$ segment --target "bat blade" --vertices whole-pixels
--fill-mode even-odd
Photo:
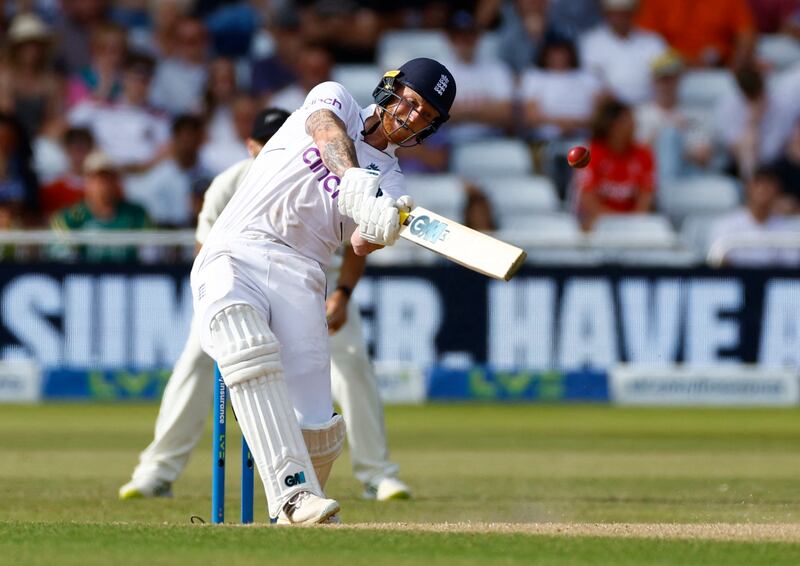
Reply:
[[[437,253],[469,269],[500,280],[509,281],[523,264],[527,254],[522,249],[472,229],[417,205],[408,213],[401,212],[401,225],[400,237]]]

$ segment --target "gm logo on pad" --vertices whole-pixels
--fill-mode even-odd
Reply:
[[[419,237],[431,243],[435,243],[444,239],[448,232],[448,224],[431,218],[425,215],[414,217],[409,217],[406,222],[412,235]]]
[[[304,474],[305,472],[301,471],[294,474],[287,475],[284,479],[284,482],[287,487],[291,487],[302,484],[306,482]]]

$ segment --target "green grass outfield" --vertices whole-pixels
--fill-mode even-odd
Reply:
[[[211,462],[209,431],[170,500],[116,501],[116,489],[128,479],[138,453],[150,440],[156,405],[48,405],[0,407],[0,563],[27,564],[239,563],[406,564],[564,563],[569,564],[800,564],[800,410],[624,409],[600,406],[466,405],[387,408],[387,421],[393,458],[401,464],[401,476],[415,489],[415,500],[384,503],[362,501],[346,455],[337,463],[328,491],[342,503],[344,527],[297,528],[192,526],[190,516],[209,517]],[[228,518],[238,518],[238,451],[229,451]],[[267,519],[262,491],[257,485],[256,520]],[[618,523],[633,524],[623,528],[603,528]],[[491,523],[514,523],[508,528]]]

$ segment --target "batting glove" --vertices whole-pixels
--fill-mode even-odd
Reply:
[[[398,237],[400,229],[399,212],[395,200],[388,196],[376,197],[370,196],[364,198],[360,212],[359,230],[362,238],[371,243],[385,246],[394,244]]]
[[[409,195],[403,195],[397,199],[395,205],[399,210],[403,212],[408,213],[414,208],[414,203],[413,198]]]
[[[337,199],[337,206],[340,213],[353,219],[357,222],[361,222],[359,216],[364,198],[371,196],[373,197],[377,194],[379,187],[379,173],[376,171],[353,167],[346,170],[341,180],[339,187],[340,193]]]

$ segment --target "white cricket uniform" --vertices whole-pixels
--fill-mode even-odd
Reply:
[[[389,460],[382,408],[376,381],[363,338],[360,312],[354,300],[348,303],[348,319],[346,324],[330,338],[331,360],[331,380],[333,396],[341,407],[346,424],[353,472],[363,484],[374,483],[385,477],[396,477],[399,467]],[[210,380],[213,372],[213,360],[202,350],[197,325],[193,324],[185,346],[176,363],[162,398],[153,441],[140,455],[140,461],[133,474],[134,479],[156,479],[173,483],[183,471],[194,448],[201,438],[213,396]],[[216,177],[205,193],[196,231],[196,241],[204,243],[212,226],[230,200],[253,161],[245,158]],[[334,261],[326,272],[329,292],[335,287],[339,276],[338,262]]]
[[[295,111],[259,154],[234,195],[212,228],[192,270],[192,285],[197,319],[204,350],[214,357],[209,328],[212,318],[226,307],[239,303],[249,304],[265,317],[281,346],[281,358],[291,401],[301,426],[312,426],[329,421],[332,411],[329,348],[324,303],[326,286],[324,268],[330,264],[332,255],[352,233],[356,223],[338,212],[336,201],[340,179],[323,165],[319,150],[305,130],[306,119],[316,110],[329,109],[344,122],[348,134],[354,141],[360,166],[380,171],[381,191],[395,198],[404,195],[404,182],[392,146],[385,151],[377,150],[363,141],[364,122],[374,111],[374,106],[361,110],[351,95],[339,83],[325,82],[311,90],[303,107]]]

